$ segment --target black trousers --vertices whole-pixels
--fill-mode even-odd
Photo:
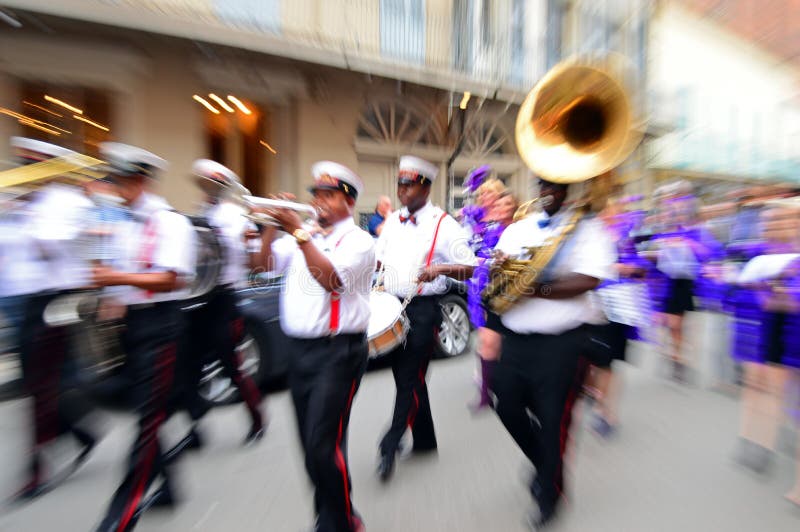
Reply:
[[[537,474],[531,489],[541,507],[554,508],[563,490],[563,454],[567,445],[573,407],[585,374],[585,363],[581,356],[587,345],[587,331],[582,327],[556,335],[533,334],[523,335],[508,332],[503,340],[502,353],[494,375],[494,389],[497,399],[496,412],[513,439],[536,468]]]
[[[70,331],[68,327],[50,327],[43,320],[44,310],[53,299],[67,292],[41,294],[29,297],[26,301],[23,320],[20,331],[20,345],[24,387],[33,398],[34,426],[34,468],[38,470],[37,449],[67,432],[71,432],[82,444],[91,439],[89,434],[78,426],[78,421],[91,410],[90,402],[76,384],[76,364],[70,352]]]
[[[441,313],[438,295],[413,298],[405,311],[410,321],[410,330],[405,344],[390,354],[393,374],[396,387],[396,397],[391,425],[380,444],[380,452],[384,455],[396,452],[400,441],[409,426],[412,432],[414,449],[419,450],[435,449],[437,445],[426,380],[427,369],[434,351],[435,331],[441,324]]]
[[[259,409],[261,398],[258,388],[251,378],[240,371],[240,357],[235,348],[244,336],[244,320],[236,305],[235,291],[229,287],[218,287],[211,295],[206,304],[189,312],[186,318],[187,324],[184,337],[182,338],[179,356],[179,369],[178,404],[186,409],[194,421],[199,420],[208,410],[207,403],[199,396],[199,386],[203,364],[210,357],[218,359],[224,372],[237,388],[251,415],[253,422],[260,425],[262,421]]]
[[[342,334],[337,336],[314,339],[292,339],[292,354],[290,364],[289,383],[296,414],[300,439],[304,450],[306,470],[315,488],[314,502],[318,521],[316,530],[323,532],[354,531],[359,519],[352,506],[351,497],[351,482],[347,461],[347,432],[353,400],[365,371],[368,357],[368,346],[365,334]]]
[[[132,530],[138,518],[137,510],[150,484],[160,475],[166,490],[171,490],[170,478],[159,441],[159,429],[166,419],[169,398],[173,383],[176,360],[177,341],[182,331],[183,323],[179,306],[174,302],[167,302],[141,309],[129,309],[126,319],[126,329],[122,340],[127,354],[126,362],[133,384],[131,391],[139,418],[138,434],[132,448],[125,476],[121,484],[115,492],[99,531],[125,531]]]

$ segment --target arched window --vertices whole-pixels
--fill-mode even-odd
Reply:
[[[358,137],[380,142],[407,145],[423,144],[434,145],[441,145],[444,132],[440,129],[437,116],[433,113],[417,109],[406,103],[394,100],[369,102],[362,111],[359,121],[357,133]]]

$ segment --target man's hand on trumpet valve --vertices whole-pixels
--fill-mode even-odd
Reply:
[[[292,233],[303,226],[303,222],[297,211],[291,209],[281,208],[257,207],[253,207],[252,212],[264,214],[275,219],[282,229],[288,233]],[[267,196],[270,199],[288,201],[296,201],[295,195],[288,193],[280,193]]]

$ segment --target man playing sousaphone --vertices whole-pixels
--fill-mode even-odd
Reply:
[[[411,428],[414,452],[435,451],[437,447],[426,382],[427,368],[433,353],[436,329],[440,323],[442,315],[438,304],[439,298],[447,290],[446,277],[464,280],[471,276],[476,260],[468,245],[468,236],[458,222],[429,201],[431,186],[438,173],[437,166],[416,157],[406,156],[400,159],[397,187],[397,196],[403,208],[388,217],[376,246],[376,252],[386,292],[402,299],[412,296],[407,308],[410,330],[405,344],[390,355],[397,394],[390,428],[380,442],[378,475],[384,482],[391,476],[400,441],[407,429]]]
[[[508,226],[495,248],[499,253],[483,296],[487,309],[500,315],[504,330],[500,359],[496,368],[493,387],[496,397],[496,412],[509,433],[537,471],[529,487],[540,511],[530,519],[534,530],[553,520],[563,494],[563,455],[568,438],[572,407],[584,374],[581,358],[591,347],[587,325],[604,319],[590,295],[602,279],[611,278],[616,257],[615,245],[598,220],[588,217],[589,205],[565,203],[569,185],[604,174],[620,163],[636,145],[639,137],[632,126],[632,111],[628,106],[628,98],[617,80],[598,67],[570,62],[554,67],[527,97],[517,117],[516,137],[518,148],[527,165],[540,176],[540,204],[543,210]]]
[[[596,220],[574,221],[578,207],[564,207],[568,185],[540,180],[540,197],[545,198],[543,211],[508,226],[495,249],[510,257],[526,256],[529,247],[539,246],[552,236],[568,233],[539,281],[533,284],[515,305],[502,314],[501,321],[507,330],[502,342],[501,357],[495,371],[493,387],[497,400],[495,409],[504,426],[536,468],[537,475],[529,487],[541,510],[538,521],[545,522],[553,516],[563,489],[562,457],[566,441],[562,436],[567,434],[578,383],[582,380],[584,369],[579,362],[588,341],[586,324],[602,321],[589,294],[602,280],[612,277],[616,254],[611,240]]]

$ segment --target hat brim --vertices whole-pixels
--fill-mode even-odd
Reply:
[[[216,185],[221,188],[226,187],[226,183],[219,180],[204,176],[196,174],[194,174],[195,183],[199,185],[202,184],[208,183]]]
[[[397,185],[408,185],[419,184],[423,185],[430,184],[433,182],[431,180],[423,176],[421,176],[414,179],[402,178],[397,180]]]
[[[341,192],[344,194],[343,190],[337,186],[333,185],[314,185],[316,186],[311,186],[307,188],[308,191],[312,193],[316,191],[317,190],[336,190]]]
[[[354,187],[350,187],[350,192],[347,192],[339,186],[333,185],[316,185],[310,186],[307,190],[312,194],[318,190],[331,190],[338,191],[345,195],[354,199],[357,199],[358,193]]]

